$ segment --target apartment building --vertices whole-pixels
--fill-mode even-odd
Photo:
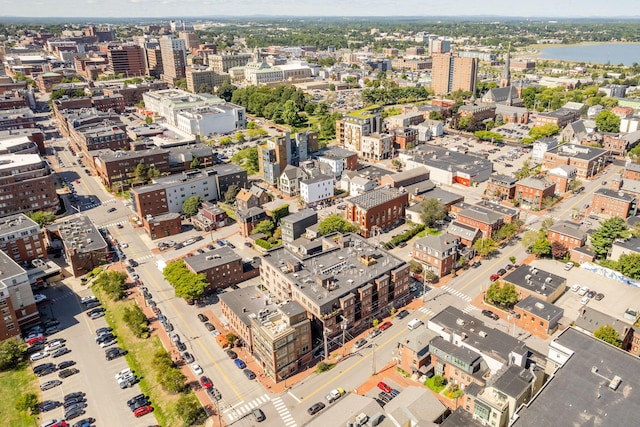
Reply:
[[[54,177],[46,164],[38,154],[5,154],[0,156],[0,217],[26,212],[31,212],[40,210],[56,212],[60,206],[56,191]]]
[[[12,337],[18,337],[22,329],[40,322],[40,315],[34,299],[27,272],[12,259],[2,251],[0,253],[0,342]]]
[[[285,132],[285,134],[268,140],[265,144],[258,145],[258,153],[259,173],[266,181],[272,185],[276,185],[284,172],[288,165],[298,166],[304,161],[309,160],[310,154],[318,150],[318,141],[316,132],[307,131],[298,133],[295,138],[291,138],[289,132]]]
[[[397,308],[403,306],[409,300],[409,267],[407,263],[355,234],[332,234],[316,240],[312,251],[307,250],[303,253],[282,247],[270,251],[263,257],[261,267],[261,278],[262,284],[276,301],[296,301],[303,306],[311,320],[314,337],[320,337],[324,330],[330,338],[342,333],[341,325],[345,325],[346,331],[353,336],[371,326],[372,320],[384,316],[393,307]]]
[[[293,213],[281,219],[282,239],[284,244],[291,243],[302,236],[306,231],[307,228],[317,223],[318,221],[318,217],[316,212],[310,209],[306,209]]]
[[[393,135],[387,134],[372,133],[361,138],[361,147],[358,156],[369,161],[375,162],[391,158],[393,153],[394,141]]]
[[[349,114],[343,119],[336,120],[336,137],[338,145],[348,150],[353,151],[360,155],[362,148],[362,141],[363,137],[376,133],[381,133],[383,129],[382,111],[380,107],[369,107]]]
[[[548,228],[547,238],[550,243],[557,242],[561,243],[569,249],[585,246],[587,238],[587,233],[581,229],[579,225],[568,221],[561,221]]]
[[[226,73],[219,73],[214,70],[210,69],[193,67],[193,66],[186,69],[186,74],[187,90],[192,93],[205,92],[210,91],[222,85],[223,81],[230,81],[230,75]]]
[[[485,194],[499,200],[512,200],[515,196],[517,179],[512,177],[500,174],[492,174],[487,183]]]
[[[552,335],[558,329],[560,321],[564,314],[564,310],[557,306],[539,298],[533,295],[528,295],[517,303],[513,309],[516,314],[514,318],[515,326],[541,338],[545,339]]]
[[[169,173],[169,150],[161,149],[154,149],[150,150],[128,151],[98,150],[90,152],[95,169],[98,176],[102,182],[107,188],[120,191],[128,189],[135,180],[134,174],[138,165],[141,164],[154,168],[163,174]]]
[[[394,188],[386,187],[382,187],[358,196],[349,198],[345,200],[346,207],[345,214],[346,219],[358,225],[360,234],[366,238],[370,237],[385,230],[396,226],[405,215],[405,209],[408,205],[409,197],[408,193]]]
[[[550,198],[554,196],[556,188],[556,183],[542,175],[526,177],[516,183],[515,195],[514,200],[522,204],[526,204],[535,210],[539,210],[543,209],[543,203],[545,198]]]
[[[230,68],[238,67],[242,67],[246,65],[252,58],[252,54],[246,53],[238,53],[236,54],[220,54],[208,55],[209,66],[218,73],[227,73]]]
[[[520,295],[520,300],[529,295],[534,296],[548,303],[552,304],[565,292],[567,279],[565,278],[525,264],[518,267],[510,272],[502,278],[503,282],[513,284]]]
[[[356,171],[358,168],[358,153],[335,146],[324,150],[318,155],[318,160],[319,162],[327,165],[336,178],[342,177],[342,172],[346,170],[351,171]]]
[[[599,173],[606,165],[609,151],[595,147],[571,144],[565,144],[549,150],[544,153],[543,158],[543,170],[549,170],[557,167],[561,165],[566,165],[575,167],[577,171],[577,179],[589,179]]]
[[[143,47],[135,44],[124,44],[117,46],[109,46],[106,51],[108,63],[107,70],[110,74],[117,75],[122,75],[126,78],[141,77],[146,76],[146,55]]]
[[[445,276],[452,272],[455,268],[458,257],[458,253],[457,249],[460,242],[448,233],[436,236],[428,235],[414,242],[411,254],[412,258],[417,261],[428,270],[432,271],[439,277]]]
[[[249,263],[244,263],[241,257],[228,247],[224,246],[202,254],[198,254],[184,258],[185,265],[193,274],[203,274],[209,283],[208,291],[214,292],[242,282],[259,275],[259,268]]]
[[[9,130],[33,128],[38,128],[36,118],[33,114],[30,108],[17,108],[19,109],[4,110],[0,111],[0,131]]]
[[[320,202],[333,198],[334,194],[335,178],[329,175],[319,174],[315,176],[307,179],[304,179],[299,182],[300,192],[300,197],[307,206],[312,206]]]
[[[571,123],[576,121],[580,119],[580,110],[565,108],[561,108],[556,110],[548,112],[539,112],[536,116],[534,126],[538,127],[550,123],[557,125],[561,129]]]
[[[172,213],[167,213],[156,215],[148,215],[145,217],[141,218],[143,226],[149,237],[153,240],[179,234],[182,230],[182,216],[178,213]]]
[[[242,188],[236,197],[236,205],[239,210],[246,210],[252,207],[260,207],[269,202],[269,196],[267,192],[263,189],[259,187],[254,185],[250,189],[246,189]]]
[[[479,62],[477,58],[465,58],[450,53],[444,54],[432,55],[432,83],[431,87],[436,95],[445,95],[458,90],[475,92],[477,81],[478,66]]]
[[[0,250],[6,254],[17,263],[26,263],[38,258],[46,258],[46,248],[42,231],[39,225],[24,214],[15,214],[0,219]]]
[[[594,193],[591,205],[590,212],[600,215],[610,217],[619,217],[625,219],[636,214],[637,210],[637,199],[635,195],[606,188],[599,188]]]
[[[461,224],[480,230],[484,239],[491,238],[495,232],[499,230],[505,223],[505,215],[492,209],[495,204],[487,206],[469,205],[464,203],[455,205],[452,210],[457,217],[456,221]]]
[[[160,38],[160,50],[162,58],[163,69],[162,80],[165,81],[171,85],[174,85],[176,81],[185,77],[186,55],[186,45],[184,40],[176,38],[171,35],[167,35]]]
[[[104,264],[111,259],[111,255],[109,246],[95,226],[87,216],[77,214],[61,222],[47,227],[48,237],[51,246],[56,246],[61,245],[66,259],[72,271],[74,277],[82,276],[97,267]]]

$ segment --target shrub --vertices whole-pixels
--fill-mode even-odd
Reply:
[[[272,245],[268,242],[262,239],[258,239],[254,241],[256,245],[261,247],[266,250],[271,249]]]
[[[385,249],[391,249],[401,243],[409,240],[415,236],[419,233],[426,229],[426,225],[416,225],[416,226],[406,231],[391,239],[389,242],[385,243]]]
[[[124,308],[124,312],[123,319],[131,331],[136,337],[141,338],[149,338],[149,321],[148,319],[140,307],[136,305],[132,305]]]
[[[335,367],[335,364],[329,363],[322,361],[317,364],[316,373],[321,373],[326,372],[330,370],[334,367]]]

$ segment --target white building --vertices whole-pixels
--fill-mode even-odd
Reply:
[[[168,211],[174,213],[182,213],[182,206],[185,200],[193,196],[198,196],[207,201],[218,199],[216,172],[212,169],[184,172],[183,173],[154,179],[154,184],[134,188],[139,197],[144,197],[143,193],[155,193],[159,191],[164,191]]]
[[[635,132],[640,130],[640,117],[634,116],[621,119],[620,128],[620,132],[624,132],[628,133]]]
[[[358,155],[363,158],[369,160],[377,161],[390,158],[392,157],[393,140],[392,136],[388,134],[379,134],[375,133],[367,136],[362,136],[361,149]]]
[[[345,168],[345,159],[334,155],[330,154],[318,157],[318,161],[323,164],[328,166],[325,168],[320,167],[325,171],[330,170],[336,178],[341,177]]]
[[[363,177],[356,175],[349,179],[345,180],[346,179],[341,180],[341,188],[346,191],[348,191],[350,196],[357,196],[369,191],[373,190],[377,186],[376,182]],[[344,187],[345,184],[348,185],[348,189]]]
[[[150,92],[143,94],[146,109],[164,118],[168,124],[193,135],[207,135],[215,133],[226,133],[246,127],[246,112],[245,108],[227,102],[216,96],[208,94],[192,94],[188,92],[176,89],[165,90]]]
[[[544,158],[544,154],[548,151],[558,146],[558,139],[549,137],[540,139],[533,143],[533,147],[531,153],[531,159],[535,162],[542,162]]]
[[[331,176],[321,174],[317,176],[306,180],[300,181],[300,196],[306,204],[311,205],[330,198],[334,196],[334,187],[335,179]]]

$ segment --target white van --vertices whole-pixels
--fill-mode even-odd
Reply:
[[[420,320],[416,318],[415,318],[409,322],[407,326],[407,327],[409,330],[413,330],[422,325],[423,325],[423,322]]]

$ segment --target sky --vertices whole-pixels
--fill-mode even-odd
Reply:
[[[617,17],[631,15],[640,16],[640,11],[634,7],[638,0],[531,0],[525,1],[505,0],[287,0],[0,0],[0,23],[3,16],[59,17],[124,17],[135,18],[139,17],[220,16],[240,17],[253,15],[298,16],[476,16],[482,15],[501,16],[562,18],[571,17]]]

